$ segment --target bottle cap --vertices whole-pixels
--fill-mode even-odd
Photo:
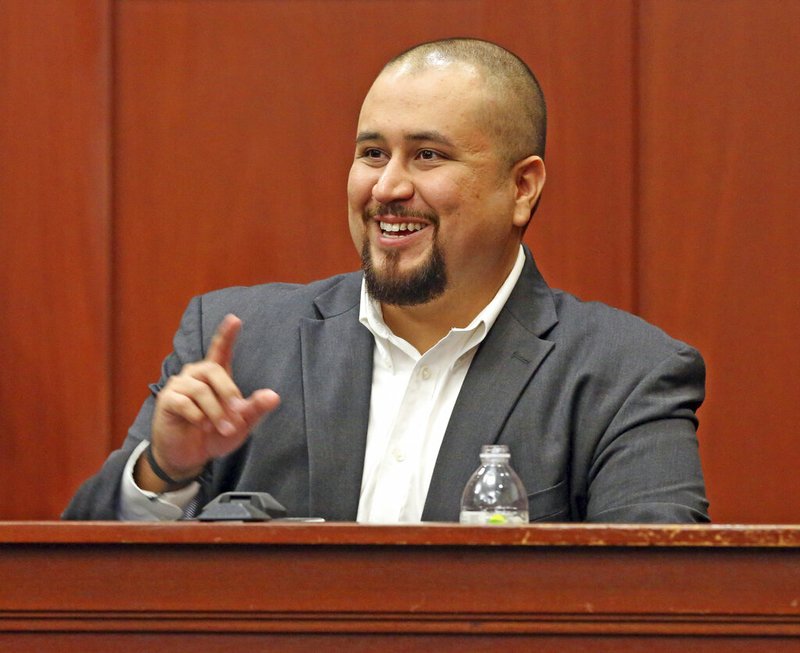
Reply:
[[[510,458],[510,453],[507,445],[500,445],[495,444],[491,445],[483,445],[481,451],[481,458],[485,457],[496,458]]]

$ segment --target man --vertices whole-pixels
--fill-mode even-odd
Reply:
[[[698,353],[633,316],[547,288],[521,241],[544,187],[545,104],[537,82],[525,64],[497,45],[472,39],[454,39],[419,45],[388,63],[367,93],[358,121],[355,157],[348,180],[349,224],[354,244],[362,254],[363,270],[303,286],[279,284],[217,291],[191,301],[161,375],[123,445],[80,490],[63,516],[73,519],[177,519],[204,501],[228,490],[269,491],[294,515],[382,523],[458,519],[461,491],[477,463],[481,444],[508,443],[514,464],[528,491],[532,521],[687,522],[708,520],[695,434],[695,412],[703,397],[704,367]]]

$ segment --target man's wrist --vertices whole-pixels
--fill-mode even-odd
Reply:
[[[139,466],[142,472],[143,472],[152,479],[157,479],[158,485],[164,485],[157,490],[159,492],[179,490],[187,486],[198,478],[202,472],[202,470],[188,476],[176,478],[162,467],[156,458],[152,443],[150,443],[143,452],[145,456],[140,456],[140,461],[144,458],[146,462],[146,466]],[[152,487],[153,483],[146,483],[144,484]],[[141,467],[146,467],[146,469],[141,469]],[[157,491],[152,488],[151,491]]]
[[[144,454],[150,441],[144,440],[138,444],[127,461],[120,485],[120,494],[117,515],[120,520],[129,521],[175,521],[185,516],[187,507],[200,496],[202,481],[199,479],[178,490],[170,490],[150,469]]]

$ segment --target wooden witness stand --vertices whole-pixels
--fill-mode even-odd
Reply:
[[[471,651],[669,651],[800,650],[800,527],[691,526],[669,527],[562,525],[487,528],[440,524],[407,527],[342,524],[156,524],[0,522],[0,651],[307,651],[394,651],[398,650]]]

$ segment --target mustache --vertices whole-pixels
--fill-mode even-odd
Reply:
[[[439,216],[435,212],[410,209],[398,203],[391,203],[387,204],[379,204],[364,211],[364,220],[373,219],[380,216],[390,216],[400,218],[411,218],[424,219],[434,226],[439,226]]]

